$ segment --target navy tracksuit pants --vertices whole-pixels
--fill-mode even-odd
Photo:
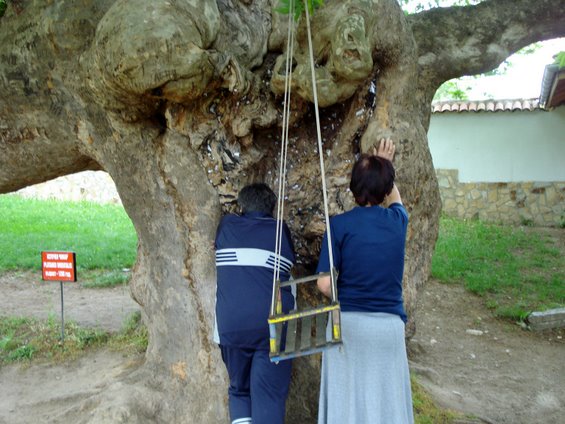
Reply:
[[[228,390],[230,415],[232,424],[283,424],[285,415],[285,405],[290,383],[291,373],[291,360],[282,361],[277,364],[270,362],[268,350],[243,349],[220,345],[222,358],[227,368],[230,381],[230,385]]]

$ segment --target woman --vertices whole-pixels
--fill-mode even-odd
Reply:
[[[334,217],[330,220],[334,266],[338,271],[337,290],[342,312],[341,317],[343,346],[325,351],[323,355],[318,424],[412,424],[413,420],[410,380],[404,336],[406,318],[402,295],[402,281],[408,216],[394,181],[395,173],[392,163],[395,147],[390,139],[382,139],[373,155],[363,154],[353,167],[350,186],[358,207]],[[328,272],[330,267],[326,233],[323,242],[317,272]],[[330,296],[330,277],[318,278],[318,287],[326,296]]]

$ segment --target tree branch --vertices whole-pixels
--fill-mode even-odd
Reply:
[[[506,58],[521,48],[538,41],[565,36],[565,0],[487,0],[477,5],[461,7],[437,8],[408,17],[418,48],[418,57],[421,77],[420,86],[434,89],[445,81],[457,77],[482,73],[495,68]]]
[[[41,133],[45,130],[35,128],[7,129],[0,126],[0,193],[12,192],[27,186],[43,182],[61,176],[87,170],[97,170],[102,169],[95,161],[81,153],[74,142],[54,137],[59,142],[52,142],[49,137]]]

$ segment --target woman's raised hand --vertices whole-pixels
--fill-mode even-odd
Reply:
[[[388,160],[392,162],[394,155],[395,151],[395,147],[394,143],[391,138],[383,138],[379,140],[378,147],[373,147],[373,155],[381,157]]]

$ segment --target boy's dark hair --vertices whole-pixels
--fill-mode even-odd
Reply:
[[[237,201],[241,209],[242,213],[259,212],[272,215],[276,204],[277,199],[275,194],[267,184],[261,183],[254,183],[246,186],[239,192]]]
[[[350,188],[355,198],[356,203],[361,206],[365,206],[370,203],[372,205],[378,205],[382,203],[387,195],[391,193],[393,187],[395,176],[395,171],[393,165],[389,160],[376,156],[366,154],[362,154],[353,167],[350,184]]]

